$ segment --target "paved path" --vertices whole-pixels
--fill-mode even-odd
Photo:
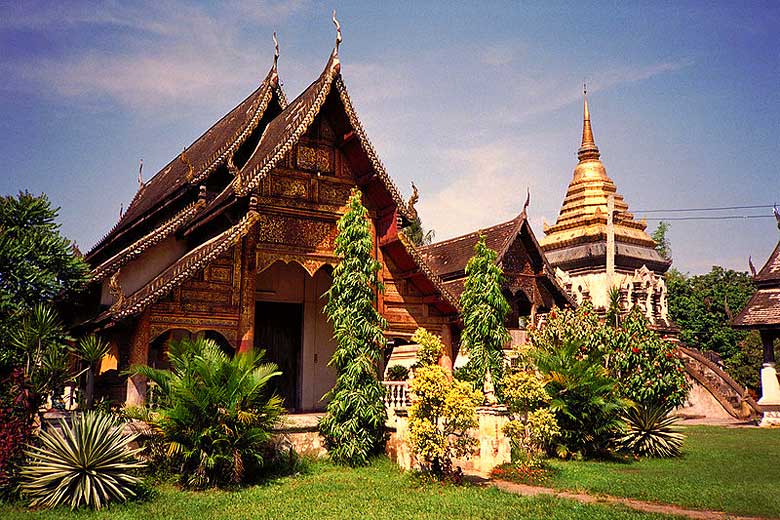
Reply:
[[[717,511],[687,509],[679,506],[604,495],[595,496],[585,493],[558,490],[550,488],[513,483],[501,480],[492,480],[490,484],[504,491],[524,496],[553,495],[557,497],[569,499],[591,504],[619,504],[637,510],[645,512],[680,516],[700,520],[708,520],[712,519],[723,520],[729,519],[734,520],[767,520],[761,517],[740,516]]]

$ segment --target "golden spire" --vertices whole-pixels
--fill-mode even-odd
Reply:
[[[587,89],[585,85],[583,92],[584,96],[584,105],[583,128],[582,141],[581,146],[578,151],[578,157],[581,162],[593,159],[598,160],[600,157],[600,153],[598,148],[595,143],[590,118],[587,96]]]

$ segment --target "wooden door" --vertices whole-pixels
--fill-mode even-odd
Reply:
[[[266,302],[257,302],[255,317],[255,336],[254,345],[255,349],[266,349],[266,359],[277,364],[282,372],[281,376],[274,378],[274,388],[279,395],[284,398],[286,407],[292,411],[300,407],[298,387],[302,340],[302,304]]]

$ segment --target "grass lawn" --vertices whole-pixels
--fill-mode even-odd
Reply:
[[[544,484],[552,487],[669,503],[692,508],[720,510],[730,513],[780,518],[780,430],[696,426],[685,428],[687,436],[682,457],[675,459],[647,459],[630,463],[606,462],[552,461],[556,473]]]
[[[148,502],[117,506],[99,513],[82,512],[74,513],[64,510],[30,513],[23,510],[0,506],[0,517],[5,520],[38,518],[45,519],[61,518],[128,519],[183,519],[187,520],[216,519],[224,520],[235,519],[386,519],[391,520],[449,518],[462,519],[510,519],[517,518],[554,520],[593,519],[658,519],[670,517],[644,514],[616,507],[588,505],[551,497],[527,498],[504,493],[494,488],[424,484],[400,471],[386,459],[379,459],[371,467],[353,470],[322,463],[314,464],[306,475],[278,479],[266,484],[247,488],[238,492],[209,491],[205,492],[183,492],[170,486],[163,488],[159,496]]]

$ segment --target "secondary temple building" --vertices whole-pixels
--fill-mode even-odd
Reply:
[[[549,227],[545,222],[541,245],[550,264],[554,267],[558,281],[578,304],[589,299],[596,310],[606,310],[610,304],[610,292],[613,288],[619,291],[621,309],[625,311],[636,305],[642,309],[655,327],[663,331],[673,328],[668,316],[667,291],[663,275],[672,263],[657,252],[654,240],[647,234],[645,221],[635,221],[623,196],[617,193],[616,185],[607,174],[594,139],[587,98],[585,96],[582,141],[577,154],[579,161],[575,168],[556,223]]]
[[[145,399],[148,384],[139,376],[125,379],[118,375],[134,363],[167,367],[166,345],[172,340],[201,335],[214,340],[228,353],[262,347],[283,372],[276,387],[292,411],[322,410],[322,396],[334,385],[335,372],[327,365],[335,349],[331,325],[323,315],[324,293],[330,288],[338,219],[343,215],[351,190],[358,188],[369,213],[374,240],[374,255],[382,263],[381,279],[386,290],[379,295],[378,310],[388,320],[386,335],[391,345],[404,345],[419,326],[441,335],[446,348],[440,363],[451,368],[460,334],[458,297],[472,236],[418,251],[401,232],[412,221],[412,212],[382,165],[359,120],[342,77],[337,44],[320,75],[301,95],[288,103],[280,84],[276,61],[257,89],[145,183],[140,178],[138,192],[115,226],[86,255],[94,278],[80,309],[80,331],[96,331],[110,342],[113,362],[104,367],[103,386],[114,399],[137,404]],[[514,221],[485,230],[491,246],[499,249],[509,275],[507,289],[516,325],[519,316],[569,302],[556,282],[522,212]]]

